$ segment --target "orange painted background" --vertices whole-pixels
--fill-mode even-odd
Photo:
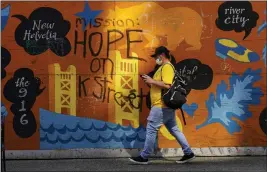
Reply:
[[[1,81],[1,101],[6,107],[8,114],[5,120],[5,143],[8,150],[25,150],[83,148],[141,148],[144,140],[144,131],[140,126],[146,126],[146,121],[149,111],[146,105],[145,95],[150,91],[146,84],[140,79],[139,74],[146,74],[154,70],[155,62],[150,56],[156,46],[163,45],[170,49],[177,62],[187,59],[196,59],[211,68],[213,72],[212,82],[207,88],[199,90],[192,89],[188,97],[187,105],[184,109],[185,113],[186,125],[184,124],[179,110],[176,115],[181,119],[179,125],[185,134],[192,147],[231,146],[266,146],[266,140],[266,59],[263,52],[266,41],[266,28],[258,31],[266,20],[266,2],[251,2],[253,11],[259,15],[256,24],[252,29],[250,34],[243,40],[245,32],[225,31],[217,27],[215,21],[218,17],[218,9],[223,2],[55,2],[1,2],[2,11],[8,6],[10,7],[7,22],[1,34],[2,46],[11,54],[11,62],[5,67],[6,75]],[[45,88],[42,93],[38,96],[30,109],[36,121],[36,129],[28,124],[22,125],[16,129],[20,134],[16,133],[14,128],[17,124],[13,122],[14,113],[9,109],[13,104],[20,105],[21,101],[15,103],[8,100],[4,94],[6,83],[14,76],[14,72],[21,68],[27,68],[33,71],[35,77],[40,77],[40,89]],[[66,71],[71,64],[77,72],[73,73],[76,77],[75,90],[70,97],[76,96],[75,102],[75,115],[63,108],[60,113],[55,111],[55,95],[59,93],[55,87],[58,75],[50,73],[55,69],[54,64],[58,64],[61,71]],[[66,37],[62,43],[48,45],[48,39],[40,38],[46,46],[47,50],[42,52],[41,43],[29,37],[29,41],[22,40],[26,30],[32,29],[34,20],[38,22],[55,23],[51,28],[51,33],[57,33],[57,38]],[[134,93],[133,104],[138,108],[125,109],[119,93],[115,95],[116,90],[127,92],[126,97],[130,94],[131,86]],[[169,137],[167,132],[159,131],[159,148],[180,147],[177,143]],[[57,18],[58,13],[49,19],[51,11],[44,9],[42,13],[36,10],[41,7],[53,8],[62,14],[63,19]],[[223,100],[212,107],[208,102],[212,93],[217,100]],[[10,86],[6,94],[17,96],[18,90],[12,90]],[[81,15],[87,16],[89,24],[83,29],[83,20]],[[35,91],[36,87],[28,87],[28,95]],[[91,12],[83,14],[87,3]],[[82,41],[85,37],[85,47],[76,41]],[[219,57],[216,51],[226,56],[226,59]],[[123,84],[128,78],[129,84],[127,89]],[[225,92],[220,92],[222,85],[226,86]],[[94,134],[90,133],[93,123],[95,128]],[[129,97],[123,102],[130,106]],[[18,44],[24,41],[26,49]],[[233,40],[238,47],[231,47]],[[16,15],[23,15],[26,19],[22,19]],[[199,80],[196,84],[200,84],[205,80]],[[130,118],[138,121],[136,125]],[[200,127],[207,120],[207,125]],[[48,130],[51,125],[56,128]],[[94,18],[98,19],[94,26]],[[87,78],[83,86],[81,82]],[[25,125],[30,128],[26,132]],[[237,49],[243,46],[243,50]],[[76,128],[79,122],[80,128]],[[1,55],[3,57],[3,49]]]

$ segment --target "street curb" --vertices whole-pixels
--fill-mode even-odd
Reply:
[[[6,159],[58,159],[79,158],[125,158],[133,156],[137,156],[142,149],[69,149],[67,150],[6,150]],[[207,148],[191,148],[197,156],[267,156],[267,147],[209,147]],[[159,150],[156,154],[152,154],[151,157],[170,157],[183,156],[182,148],[165,148]]]

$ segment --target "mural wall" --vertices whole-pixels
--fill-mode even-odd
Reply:
[[[183,121],[180,111],[176,111],[179,128],[186,134],[191,147],[234,146],[266,146],[267,139],[266,88],[266,60],[267,44],[266,2],[76,2],[1,2],[1,111],[7,115],[5,122],[5,137],[6,150],[31,150],[89,148],[143,148],[145,137],[147,117],[149,112],[146,100],[149,88],[138,75],[152,72],[156,64],[150,56],[158,45],[167,46],[175,57],[177,71],[182,75],[193,75],[194,79],[187,103],[184,106],[186,125]],[[159,140],[155,146],[161,148],[180,147],[163,125],[158,134]]]

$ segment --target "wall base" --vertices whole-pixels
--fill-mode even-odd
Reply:
[[[67,150],[6,150],[6,159],[56,159],[79,158],[112,158],[116,157],[117,158],[124,157],[124,158],[132,156],[137,156],[142,149],[69,149]],[[267,147],[211,147],[207,148],[192,148],[194,152],[197,156],[267,156]],[[181,148],[171,148],[167,149],[161,149],[155,154],[150,155],[153,157],[169,157],[182,156],[183,154]]]

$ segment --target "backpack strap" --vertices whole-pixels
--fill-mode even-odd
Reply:
[[[169,63],[165,63],[161,68],[161,81],[163,81],[162,78],[162,72],[164,65],[168,64]],[[165,89],[161,89],[161,96],[163,96],[164,90]],[[175,70],[173,66],[171,65],[173,64],[169,64],[173,67],[175,73]]]
[[[180,108],[179,108],[182,114],[182,118],[183,118],[184,125],[186,125],[186,122],[183,110],[182,111],[182,107]],[[162,80],[162,70],[165,64],[164,64],[161,69],[161,82]],[[172,64],[170,64],[172,67],[175,73],[175,69]],[[161,90],[162,96],[163,94],[164,89]]]
[[[163,81],[162,78],[162,72],[164,65],[168,64],[169,63],[165,63],[161,68],[161,81]],[[174,71],[174,75],[175,73],[175,69],[171,63],[170,64]]]
[[[180,110],[182,114],[184,125],[186,125],[186,121],[184,115],[182,108],[180,108]]]

